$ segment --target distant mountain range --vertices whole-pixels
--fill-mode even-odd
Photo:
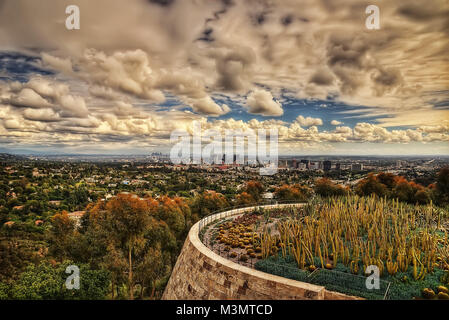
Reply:
[[[24,160],[25,158],[19,155],[14,155],[6,153],[1,153],[0,151],[0,161],[11,161],[20,160]]]
[[[0,152],[1,154],[20,155],[48,155],[53,154],[51,155],[60,154],[62,153],[46,152],[40,152],[35,150],[21,149],[16,149],[0,148]]]

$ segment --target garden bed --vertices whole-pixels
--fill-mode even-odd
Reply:
[[[449,243],[447,225],[447,213],[442,215],[439,208],[403,205],[393,201],[371,198],[348,197],[337,200],[314,201],[302,207],[292,207],[263,210],[259,209],[236,216],[215,221],[202,230],[202,241],[212,250],[223,257],[239,264],[273,274],[296,280],[324,286],[329,290],[370,299],[449,299]],[[367,289],[365,269],[369,266],[376,266],[380,273],[379,289]]]

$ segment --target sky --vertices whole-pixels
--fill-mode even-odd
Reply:
[[[171,149],[170,135],[174,130],[183,129],[192,132],[194,120],[200,122],[203,129],[238,130],[279,129],[279,154],[375,155],[449,155],[449,0],[426,0],[391,0],[387,1],[339,0],[95,0],[0,0],[0,151],[14,152],[20,150],[43,153],[145,154],[158,151],[167,152]],[[380,7],[380,30],[369,30],[365,27],[366,7],[374,3]],[[80,30],[66,30],[67,5],[77,5],[80,10]]]

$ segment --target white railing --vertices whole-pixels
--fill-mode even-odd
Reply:
[[[276,208],[295,207],[303,206],[305,203],[301,203],[295,202],[297,203],[283,203],[267,205],[259,205],[247,207],[242,207],[236,208],[229,210],[211,214],[199,221],[199,226],[198,233],[200,234],[203,228],[211,223],[211,222],[232,216],[238,215],[243,213],[252,211],[258,209],[272,209]]]

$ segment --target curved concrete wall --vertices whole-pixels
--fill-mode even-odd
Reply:
[[[207,248],[201,241],[199,237],[200,228],[217,219],[240,214],[254,209],[255,207],[241,209],[233,210],[217,214],[199,222],[192,227],[184,244],[162,298],[166,300],[194,300],[217,299],[221,300],[236,299],[246,299],[250,300],[263,299],[267,300],[284,299],[320,300],[327,299],[355,299],[342,294],[327,291],[324,287],[297,281],[269,274],[237,264],[222,257]],[[278,207],[291,205],[273,205]],[[294,204],[298,207],[303,204]],[[274,207],[270,205],[261,207]]]

